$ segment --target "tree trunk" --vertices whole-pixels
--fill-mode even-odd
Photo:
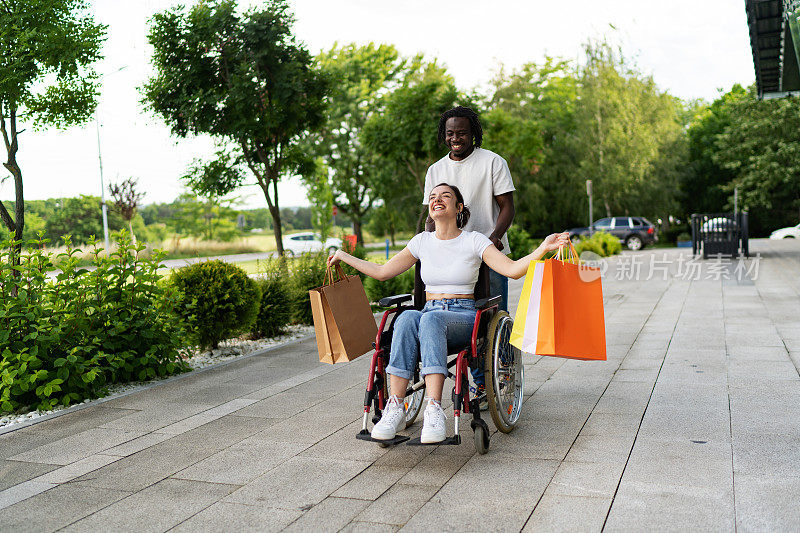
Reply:
[[[352,222],[353,231],[356,236],[357,241],[357,245],[364,246],[362,224],[360,216],[353,214]]]
[[[136,245],[136,238],[134,232],[132,228],[132,219],[128,219],[130,233],[131,235],[131,239],[133,244]]]
[[[606,215],[607,217],[611,217],[612,216],[611,211],[611,209],[607,199],[604,199],[604,204],[606,211]]]
[[[9,115],[9,129],[6,128],[4,109],[0,108],[0,127],[7,153],[7,162],[3,165],[13,175],[15,186],[15,218],[12,222],[10,215],[0,201],[0,216],[8,229],[14,233],[14,240],[19,242],[12,246],[10,261],[12,267],[21,265],[22,240],[24,227],[24,207],[23,184],[21,170],[16,160],[16,156],[18,149],[18,134],[16,120],[16,108],[11,108]],[[18,280],[21,276],[21,272],[16,269],[12,269],[12,276]],[[12,297],[17,295],[16,282],[11,291]]]

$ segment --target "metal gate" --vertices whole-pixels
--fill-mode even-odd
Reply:
[[[695,214],[691,215],[692,244],[693,256],[702,253],[703,260],[713,256],[723,255],[733,257],[737,257],[740,253],[749,258],[749,247],[748,243],[749,221],[747,211],[737,213]]]

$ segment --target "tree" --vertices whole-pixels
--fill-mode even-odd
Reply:
[[[362,224],[376,197],[373,184],[380,162],[370,155],[368,148],[361,141],[360,134],[366,122],[373,115],[381,111],[381,94],[391,89],[393,84],[402,74],[407,62],[401,59],[394,46],[369,44],[362,46],[352,44],[340,47],[336,44],[328,51],[317,56],[316,62],[331,82],[326,123],[318,132],[307,139],[309,152],[323,158],[331,171],[331,187],[335,203],[341,211],[352,219],[354,233],[359,243],[363,244]]]
[[[132,221],[135,216],[141,200],[145,194],[136,191],[137,179],[130,177],[117,184],[109,184],[109,192],[114,200],[116,209],[122,217],[128,224],[131,235],[132,241],[136,245],[136,238],[133,229]]]
[[[42,129],[49,126],[63,128],[85,122],[92,114],[97,104],[98,84],[92,64],[102,57],[100,48],[105,36],[106,26],[96,23],[88,12],[89,4],[87,0],[16,0],[12,2],[0,2],[0,47],[3,51],[0,61],[0,127],[7,155],[4,165],[13,178],[15,187],[14,218],[10,214],[4,204],[0,201],[0,219],[17,240],[22,239],[25,225],[25,208],[22,171],[17,160],[21,121]],[[19,264],[21,245],[12,254],[12,264]]]
[[[488,109],[482,117],[484,128],[484,146],[498,153],[507,160],[515,183],[515,223],[533,234],[548,234],[577,224],[585,220],[587,210],[584,184],[577,172],[579,159],[576,149],[576,109],[579,104],[577,71],[574,63],[547,56],[542,63],[527,63],[518,70],[507,74],[502,67],[492,83],[494,91],[486,105]]]
[[[709,105],[705,105],[696,110],[687,129],[688,155],[688,163],[681,186],[683,214],[720,212],[725,209],[730,194],[725,188],[734,178],[735,174],[732,169],[721,166],[715,159],[718,150],[717,139],[733,122],[735,113],[740,111],[738,102],[753,99],[741,85],[735,84],[728,93],[723,94]]]
[[[45,227],[45,236],[54,244],[60,244],[64,235],[71,235],[73,243],[87,243],[92,236],[103,236],[101,199],[96,196],[82,195],[78,197],[59,199],[56,209],[51,217],[46,220]],[[110,211],[108,219],[109,230],[117,231],[125,227],[124,222],[118,212]]]
[[[317,169],[312,179],[306,177],[305,181],[307,189],[307,195],[312,204],[312,226],[320,235],[320,240],[324,243],[330,234],[332,225],[332,210],[334,205],[333,194],[329,179],[330,171],[323,161],[320,159],[316,161]]]
[[[642,75],[617,51],[605,42],[590,42],[585,45],[586,63],[581,68],[579,93],[580,102],[576,116],[576,131],[581,162],[579,168],[581,180],[592,179],[595,196],[608,217],[614,214],[641,214],[643,206],[647,206],[647,215],[667,214],[676,207],[675,196],[678,186],[675,172],[665,172],[664,159],[674,159],[672,164],[678,164],[674,156],[683,135],[681,120],[681,107],[675,98],[658,90],[652,77]]]
[[[445,154],[447,149],[438,145],[437,128],[442,113],[455,106],[460,96],[451,77],[436,62],[426,63],[419,60],[406,71],[401,85],[383,97],[381,105],[383,112],[370,117],[365,124],[361,136],[362,141],[369,149],[379,168],[374,180],[375,191],[384,201],[384,205],[396,210],[397,214],[410,221],[417,220],[414,226],[421,228],[424,216],[419,216],[427,167]],[[476,105],[461,94],[461,99],[467,105]]]
[[[296,42],[290,30],[293,19],[284,0],[270,0],[240,16],[233,0],[207,0],[187,9],[181,6],[153,16],[148,39],[154,50],[153,62],[157,74],[144,85],[144,104],[167,122],[174,134],[183,137],[189,134],[209,134],[222,143],[237,147],[236,163],[247,166],[263,191],[272,218],[278,252],[283,253],[278,183],[282,176],[294,173],[305,174],[314,170],[308,158],[298,147],[299,136],[320,126],[323,120],[324,98],[328,85],[325,79],[312,65],[312,58],[305,48]],[[230,187],[241,185],[233,182]]]
[[[725,208],[732,210],[733,188],[738,187],[741,200],[739,208],[749,210],[751,214],[751,228],[754,235],[764,234],[777,227],[797,224],[800,211],[800,100],[796,97],[781,99],[757,100],[755,88],[751,87],[746,96],[730,102],[730,123],[716,138],[713,162],[732,174],[732,180],[722,187],[728,198]]]

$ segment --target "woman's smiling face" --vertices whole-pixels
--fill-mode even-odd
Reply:
[[[456,196],[453,190],[449,186],[441,185],[434,188],[429,195],[429,216],[434,220],[443,220],[450,218],[455,219],[460,207],[456,203]]]

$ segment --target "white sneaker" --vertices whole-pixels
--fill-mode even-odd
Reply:
[[[397,431],[405,427],[405,411],[398,397],[392,396],[387,402],[381,418],[379,422],[375,424],[371,432],[371,438],[379,440],[390,440],[394,438]]]
[[[446,416],[440,404],[436,401],[430,400],[424,412],[424,419],[420,439],[420,443],[435,443],[444,441],[446,437]]]

